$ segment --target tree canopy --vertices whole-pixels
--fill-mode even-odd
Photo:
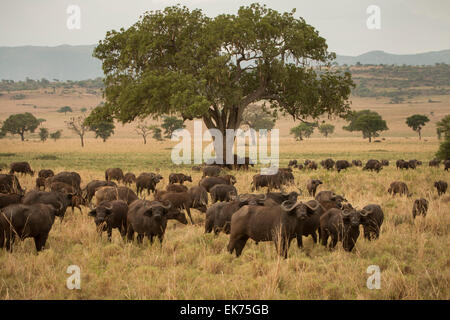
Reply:
[[[449,114],[436,123],[436,127],[439,138],[443,135],[444,135],[444,138],[449,139],[450,139],[450,114]]]
[[[61,138],[61,130],[58,130],[52,133],[50,133],[50,138],[54,140],[56,143],[56,139],[57,140]]]
[[[65,107],[61,107],[60,110],[59,108],[57,112],[62,113],[64,113],[66,116],[67,112],[73,112],[72,108],[69,106],[63,106]]]
[[[369,110],[362,110],[357,112],[351,112],[345,119],[350,122],[348,126],[343,127],[344,130],[352,131],[361,131],[363,135],[363,138],[368,138],[370,143],[373,137],[378,137],[380,131],[384,131],[388,130],[386,122],[377,112]]]
[[[165,137],[167,138],[171,138],[172,134],[175,130],[184,128],[186,126],[182,123],[184,122],[183,120],[173,116],[164,116],[163,118],[163,122],[161,126],[164,130]]]
[[[330,67],[336,55],[329,52],[325,39],[302,18],[294,17],[295,10],[283,13],[255,3],[248,6],[242,6],[236,14],[222,14],[212,18],[206,17],[200,9],[190,10],[184,6],[172,6],[160,11],[151,11],[144,14],[139,21],[127,29],[110,30],[94,50],[94,57],[100,59],[105,76],[105,104],[94,109],[87,122],[116,119],[123,123],[132,122],[136,117],[156,116],[178,113],[185,119],[202,119],[208,129],[218,128],[225,137],[226,129],[239,129],[243,113],[249,104],[264,100],[274,111],[286,113],[296,120],[315,119],[325,114],[329,116],[345,116],[350,109],[348,100],[353,84],[350,73],[336,70]]]
[[[319,132],[326,137],[327,137],[332,134],[333,134],[335,127],[334,125],[330,124],[322,123],[318,128]]]
[[[257,105],[249,105],[244,112],[243,115],[242,123],[255,130],[259,130],[263,129],[268,130],[272,130],[275,125],[276,117],[265,109],[264,107]]]
[[[105,142],[114,132],[115,126],[113,122],[107,121],[101,121],[103,122],[98,122],[92,125],[89,129],[95,133],[95,138],[100,138]]]
[[[39,135],[41,141],[44,142],[48,139],[49,135],[49,132],[47,128],[40,128]]]
[[[430,121],[428,117],[426,115],[416,114],[411,116],[406,119],[406,124],[415,131],[418,132],[419,136],[419,139],[421,139],[421,131],[423,127],[426,123]]]
[[[309,138],[313,133],[316,126],[315,124],[307,123],[302,123],[297,126],[292,128],[291,127],[290,133],[293,134],[297,141],[298,140],[303,140],[303,138]]]
[[[28,131],[32,133],[36,130],[40,123],[39,120],[30,113],[27,112],[22,114],[14,114],[8,117],[4,122],[1,129],[4,135],[7,133],[20,135],[22,141],[24,141],[24,134]]]

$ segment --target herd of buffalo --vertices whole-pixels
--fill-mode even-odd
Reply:
[[[43,250],[56,216],[63,219],[68,207],[81,209],[82,205],[90,208],[89,214],[93,219],[99,232],[106,232],[110,241],[113,229],[118,229],[124,240],[133,241],[135,232],[141,244],[145,235],[152,243],[156,236],[162,243],[168,219],[173,219],[188,225],[184,210],[193,225],[191,209],[196,209],[206,214],[205,233],[213,232],[217,234],[223,232],[230,235],[228,251],[240,255],[248,239],[252,239],[257,243],[263,241],[274,241],[278,254],[287,257],[290,241],[295,238],[299,247],[302,247],[302,237],[312,236],[314,243],[318,241],[332,250],[340,240],[346,252],[352,250],[359,236],[362,224],[364,237],[370,240],[378,239],[385,214],[378,204],[369,204],[357,210],[342,196],[330,191],[316,191],[323,182],[316,179],[308,181],[306,188],[313,200],[303,202],[298,200],[301,191],[284,192],[284,186],[295,184],[293,170],[316,170],[319,165],[314,161],[307,160],[302,163],[291,159],[287,168],[280,168],[275,175],[254,174],[251,184],[251,192],[266,188],[268,192],[240,194],[234,185],[237,181],[234,175],[224,173],[223,166],[213,165],[194,166],[191,170],[202,171],[203,175],[197,185],[188,188],[184,183],[192,181],[192,177],[181,173],[171,173],[168,178],[169,183],[164,191],[155,187],[164,178],[158,173],[124,174],[120,167],[105,170],[105,180],[92,180],[81,189],[81,176],[75,172],[61,172],[56,174],[50,169],[39,170],[35,189],[27,192],[21,186],[17,174],[34,174],[28,162],[11,162],[9,173],[0,173],[0,247],[12,251],[12,246],[16,237],[22,239],[33,237],[37,251]],[[339,172],[353,166],[377,172],[390,163],[386,160],[368,160],[364,167],[361,160],[352,161],[327,159],[319,162],[323,168]],[[391,183],[388,192],[392,195],[412,195],[404,182],[396,181]],[[414,201],[412,213],[414,218],[418,215],[427,215],[428,201],[422,197]],[[423,163],[415,160],[397,160],[396,169],[415,169]],[[445,194],[448,186],[445,181],[436,181],[434,185],[439,195]],[[429,162],[429,167],[440,167],[441,161],[434,159]],[[148,195],[153,194],[154,200],[139,199],[145,191]],[[450,160],[445,160],[444,165],[446,172],[450,167]],[[248,170],[248,164],[234,169]],[[136,192],[130,188],[134,184]],[[276,188],[281,192],[272,192]],[[210,197],[212,203],[208,206]]]

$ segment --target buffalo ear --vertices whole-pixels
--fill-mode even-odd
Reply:
[[[96,209],[91,210],[88,214],[89,216],[94,217],[95,217],[97,213],[96,214]]]

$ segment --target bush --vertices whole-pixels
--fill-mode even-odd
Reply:
[[[438,152],[436,153],[436,157],[439,159],[443,160],[450,159],[450,138],[446,138],[444,142],[441,143]]]

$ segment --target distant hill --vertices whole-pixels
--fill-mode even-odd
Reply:
[[[100,60],[91,56],[95,45],[89,45],[73,46],[65,45],[53,47],[30,46],[14,47],[0,47],[0,79],[17,80],[23,80],[27,77],[35,80],[43,78],[50,80],[56,79],[61,80],[77,80],[92,79],[103,76]]]
[[[336,61],[341,65],[345,64],[350,65],[354,65],[358,62],[362,64],[371,64],[404,65],[433,65],[436,63],[443,63],[450,64],[450,50],[442,50],[444,51],[424,52],[426,53],[400,55],[387,53],[383,51],[373,51],[353,57],[351,56],[337,55]]]
[[[26,78],[37,79],[45,78],[49,80],[57,79],[62,81],[69,80],[75,81],[79,80],[92,79],[103,76],[100,61],[92,57],[92,51],[96,45],[88,45],[76,46],[63,45],[54,47],[27,46],[15,47],[0,47],[0,79],[5,79],[18,81]],[[360,61],[361,64],[432,65],[436,63],[445,63],[450,64],[450,49],[441,51],[407,55],[401,55],[391,54],[381,51],[372,51],[355,57],[349,56],[337,55],[337,62],[341,65],[346,64],[353,65]]]

